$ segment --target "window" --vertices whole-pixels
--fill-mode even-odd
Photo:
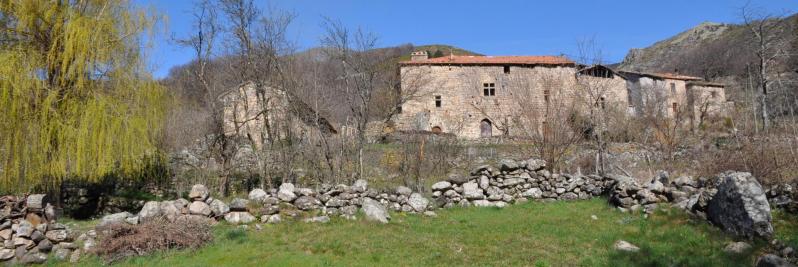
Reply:
[[[510,72],[510,66],[504,66],[504,72],[505,74],[509,74]]]
[[[483,95],[486,96],[495,96],[495,83],[483,83]]]
[[[435,107],[436,107],[440,108],[442,105],[442,100],[441,96],[436,96],[434,97],[435,101]]]
[[[670,87],[672,95],[676,95],[676,90],[675,83],[670,83]]]
[[[717,92],[715,91],[711,91],[710,93],[712,98],[716,98],[717,96]]]
[[[677,103],[673,102],[675,103],[672,103],[672,110],[674,114],[677,114],[678,111],[678,107]]]
[[[549,102],[550,95],[550,91],[548,90],[544,90],[543,94],[544,96],[544,100],[547,105]]]

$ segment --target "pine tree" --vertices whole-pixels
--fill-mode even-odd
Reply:
[[[23,192],[38,187],[53,188],[66,179],[82,179],[96,181],[109,174],[127,175],[135,172],[148,164],[146,158],[158,158],[157,139],[161,126],[165,103],[165,91],[152,77],[145,67],[142,53],[143,37],[155,24],[157,17],[147,10],[141,9],[124,0],[5,0],[0,3],[0,63],[0,120],[0,191]]]

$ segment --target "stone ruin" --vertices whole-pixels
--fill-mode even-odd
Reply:
[[[12,264],[34,264],[46,262],[51,252],[58,259],[76,261],[80,256],[81,250],[76,244],[76,234],[64,225],[56,221],[55,209],[47,200],[46,194],[33,194],[21,197],[13,196],[6,196],[0,197],[0,249],[0,263]],[[77,239],[87,239],[84,234]]]

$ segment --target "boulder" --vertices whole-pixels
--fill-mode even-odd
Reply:
[[[457,185],[465,183],[469,181],[470,179],[469,177],[460,175],[456,173],[449,173],[447,181],[449,182]]]
[[[367,197],[363,198],[362,209],[365,215],[367,220],[376,221],[382,223],[388,223],[390,219],[390,216],[387,210],[382,204],[375,200]],[[341,211],[346,214],[344,210]]]
[[[312,210],[318,208],[321,204],[321,202],[315,198],[308,196],[301,196],[294,201],[294,204],[298,209],[308,211],[308,210]]]
[[[53,247],[53,243],[49,240],[48,239],[44,239],[37,244],[37,249],[39,252],[43,252],[46,253],[51,251]]]
[[[131,213],[127,212],[119,212],[121,213],[116,213],[103,216],[98,224],[98,226],[103,226],[120,223],[125,223],[127,218],[133,216]]]
[[[615,244],[614,242],[614,247],[616,250],[628,252],[636,252],[640,250],[640,248],[626,241],[622,240],[618,240]]]
[[[546,167],[547,163],[545,160],[541,159],[534,158],[530,158],[524,162],[525,166],[526,169],[532,171],[537,171],[542,170]]]
[[[421,194],[417,193],[412,193],[409,198],[408,200],[408,204],[417,212],[422,212],[426,210],[429,204],[429,200],[422,196]]]
[[[359,180],[356,180],[351,188],[353,190],[356,192],[361,193],[366,191],[368,187],[368,183],[366,180],[362,179],[357,179]]]
[[[184,207],[181,202],[177,201],[164,201],[159,203],[159,211],[160,215],[164,217],[171,222],[174,222],[176,218],[180,216]],[[201,202],[204,203],[206,202]]]
[[[337,197],[332,197],[325,203],[327,207],[334,207],[336,208],[341,207],[346,205],[346,202],[343,200]]]
[[[764,191],[759,183],[750,173],[744,172],[730,172],[721,175],[721,179],[714,197],[709,201],[707,209],[707,215],[708,219],[725,230],[740,236],[751,238],[756,237],[770,238],[773,234],[773,228],[771,222],[771,213],[769,204]]]
[[[230,210],[229,206],[222,201],[218,199],[214,199],[211,203],[210,205],[211,211],[214,217],[220,217],[224,215],[230,211]]]
[[[43,209],[47,203],[47,201],[46,194],[30,194],[26,199],[26,207],[29,209],[38,211]]]
[[[279,223],[282,221],[281,216],[282,215],[276,214],[272,215],[270,215],[267,219],[266,223],[275,224]]]
[[[742,254],[751,249],[753,247],[752,246],[745,242],[731,242],[724,248],[724,252],[731,254]]]
[[[439,181],[441,182],[434,183],[431,188],[432,190],[437,191],[444,191],[450,188],[451,188],[452,184],[450,182],[446,181]]]
[[[776,255],[772,254],[767,254],[763,255],[758,259],[756,263],[756,267],[794,267],[797,266],[790,263],[786,260]]]
[[[189,212],[190,214],[206,216],[210,216],[212,212],[210,206],[204,202],[198,201],[193,201],[189,206]]]
[[[483,190],[479,188],[478,184],[474,182],[463,183],[463,196],[468,199],[471,200],[479,199],[483,199],[485,198]]]
[[[15,253],[16,252],[12,249],[0,249],[0,261],[8,260],[14,257]]]
[[[228,213],[224,216],[224,217],[226,221],[232,224],[245,224],[250,223],[256,220],[256,218],[248,212],[245,212],[233,211]]]
[[[22,265],[31,264],[41,264],[47,261],[47,255],[43,253],[37,252],[29,252],[20,258],[19,263],[24,264]]]
[[[500,171],[506,172],[510,172],[516,170],[520,168],[519,163],[512,159],[501,159],[499,163],[500,167]]]
[[[16,236],[19,237],[30,237],[31,235],[35,229],[34,225],[29,222],[26,220],[21,220],[17,227],[16,232]]]
[[[253,189],[249,194],[248,196],[249,200],[257,202],[263,202],[268,196],[268,195],[263,189],[257,188],[258,189]]]
[[[247,211],[249,203],[249,201],[245,199],[239,198],[234,198],[231,202],[228,208],[232,211]]]
[[[412,189],[408,188],[410,187],[402,186],[398,186],[396,190],[396,193],[400,195],[409,196],[413,193]]]
[[[209,190],[204,185],[200,184],[195,184],[197,185],[193,185],[189,193],[188,197],[192,200],[204,201],[208,198],[209,194]]]
[[[543,193],[539,188],[531,188],[521,193],[522,198],[523,197],[537,199],[541,198]]]
[[[69,241],[70,239],[69,231],[67,230],[51,230],[44,233],[47,238],[55,243],[59,243],[65,241]]]
[[[139,216],[141,220],[146,220],[152,218],[154,218],[160,216],[160,203],[157,201],[149,201],[144,204],[144,205],[139,213]]]
[[[293,201],[296,197],[295,193],[294,192],[294,185],[290,183],[284,183],[282,184],[281,184],[278,191],[277,196],[280,200],[287,202],[289,202]]]

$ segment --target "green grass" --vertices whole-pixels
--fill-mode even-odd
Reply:
[[[721,250],[732,238],[703,222],[693,221],[681,212],[674,210],[660,211],[647,219],[638,214],[624,214],[612,209],[601,198],[590,201],[522,204],[501,209],[489,208],[471,208],[440,211],[437,218],[396,214],[389,225],[379,225],[362,220],[350,221],[335,219],[329,224],[310,224],[294,222],[277,225],[265,225],[262,231],[246,230],[226,225],[215,227],[215,242],[197,251],[170,251],[155,255],[132,258],[118,264],[125,266],[533,266],[752,266],[754,255],[731,257]],[[611,246],[618,239],[626,240],[642,248],[639,253],[624,253],[615,251]],[[795,235],[798,225],[793,221],[776,219],[778,235]],[[98,266],[102,263],[96,258],[87,258],[79,264],[85,266]],[[591,220],[590,215],[597,215],[599,220]]]

